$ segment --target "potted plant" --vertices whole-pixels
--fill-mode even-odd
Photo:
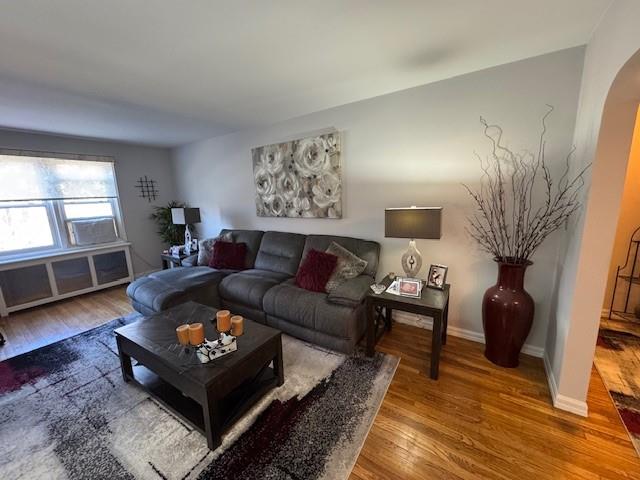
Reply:
[[[157,232],[163,241],[165,243],[169,246],[178,245],[183,245],[185,240],[185,225],[173,225],[171,209],[174,208],[187,208],[187,205],[183,203],[175,201],[171,201],[165,206],[158,206],[154,207],[154,212],[149,217],[156,222],[158,228]],[[193,230],[193,225],[188,226]]]
[[[491,147],[489,155],[484,159],[478,156],[483,174],[479,187],[475,189],[464,185],[478,209],[468,219],[467,231],[483,250],[490,254],[498,265],[498,282],[484,293],[482,305],[483,326],[485,335],[485,356],[495,364],[505,367],[517,367],[519,363],[519,353],[530,331],[534,315],[534,301],[524,288],[525,270],[532,265],[532,256],[549,235],[562,226],[580,206],[579,194],[584,184],[583,177],[590,165],[573,175],[570,170],[570,159],[574,149],[565,158],[559,177],[556,182],[545,156],[546,138],[546,119],[553,110],[551,106],[542,119],[542,129],[536,153],[527,152],[517,153],[502,144],[503,129],[496,125],[490,125],[481,117],[485,137],[489,140]]]

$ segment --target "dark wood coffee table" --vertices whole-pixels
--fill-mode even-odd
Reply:
[[[204,323],[206,338],[211,339],[218,338],[213,320],[217,309],[189,302],[115,330],[123,377],[126,382],[134,381],[177,415],[192,425],[206,436],[209,449],[215,449],[221,444],[221,435],[269,390],[284,383],[281,332],[270,327],[245,319],[243,335],[237,338],[238,350],[204,365],[198,361],[193,347],[184,347],[177,344],[175,328],[184,323]],[[136,365],[132,365],[132,358],[136,360]]]

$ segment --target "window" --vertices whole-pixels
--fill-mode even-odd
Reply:
[[[72,200],[64,201],[64,212],[66,219],[70,220],[94,218],[105,217],[114,217],[113,207],[111,203],[107,198],[102,200],[95,201],[81,200]]]
[[[56,246],[53,234],[50,210],[44,202],[16,202],[12,204],[4,204],[0,205],[0,240],[0,253],[51,248]]]
[[[74,247],[109,243],[124,239],[112,161],[85,157],[81,160],[6,153],[0,150],[0,258],[19,257],[45,252],[69,249]]]

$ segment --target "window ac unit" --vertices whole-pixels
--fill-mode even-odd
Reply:
[[[103,219],[80,220],[71,221],[71,229],[76,245],[89,245],[113,242],[117,240],[117,235],[113,218],[101,218]]]

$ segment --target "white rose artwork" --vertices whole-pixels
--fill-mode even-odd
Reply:
[[[252,149],[252,157],[256,196],[256,211],[258,216],[265,217],[324,218],[342,218],[342,190],[340,144],[340,132],[326,134],[283,143],[264,146]]]

